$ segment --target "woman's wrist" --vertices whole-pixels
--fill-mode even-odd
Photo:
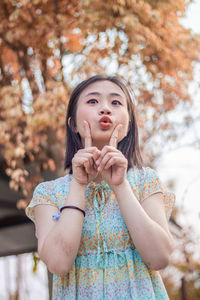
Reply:
[[[72,179],[70,183],[69,192],[66,202],[64,205],[73,205],[78,207],[83,210],[85,210],[85,190],[87,186],[88,185],[83,185],[76,181],[76,179],[72,177]]]
[[[125,178],[122,182],[122,183],[115,185],[110,185],[110,187],[115,194],[118,195],[116,194],[120,193],[125,189],[130,186],[128,180]]]
[[[72,177],[71,184],[69,184],[74,186],[74,187],[78,189],[82,190],[86,191],[85,190],[87,186],[87,184],[82,184],[75,179],[77,178]]]

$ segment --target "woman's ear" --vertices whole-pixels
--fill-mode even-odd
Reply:
[[[77,133],[76,127],[74,123],[75,123],[73,119],[70,117],[69,116],[67,123],[68,121],[68,125],[73,132]]]
[[[131,127],[131,120],[129,120],[128,133]]]
[[[67,121],[69,127],[71,128],[71,117],[69,117]]]

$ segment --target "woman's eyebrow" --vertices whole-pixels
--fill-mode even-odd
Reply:
[[[121,95],[117,93],[110,93],[111,96],[116,96],[122,98],[123,98],[122,95]]]
[[[101,96],[102,94],[98,92],[92,92],[88,93],[85,97],[92,96],[90,95],[95,96]],[[123,98],[122,95],[121,95],[117,93],[110,93],[109,96],[116,96],[122,98]]]
[[[98,92],[91,92],[89,93],[85,96],[85,97],[93,95],[94,96],[100,96],[102,94]]]

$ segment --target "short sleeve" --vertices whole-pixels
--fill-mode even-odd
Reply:
[[[145,168],[144,177],[144,181],[142,185],[141,186],[141,202],[143,201],[150,196],[156,193],[160,192],[163,194],[163,198],[166,215],[168,220],[170,218],[175,201],[175,195],[171,192],[169,192],[164,184],[162,184],[158,176],[156,171],[150,168]]]
[[[35,222],[35,206],[42,204],[46,204],[56,206],[57,208],[56,198],[54,188],[54,184],[51,182],[43,182],[45,183],[40,183],[35,189],[33,195],[33,197],[29,204],[26,208],[25,212],[28,217],[34,222]]]

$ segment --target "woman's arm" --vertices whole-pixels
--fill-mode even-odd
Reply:
[[[171,253],[173,249],[173,243],[171,235],[168,228],[168,225],[164,210],[163,197],[162,193],[158,193],[148,197],[148,198],[143,201],[142,205],[139,203],[131,189],[129,182],[126,180],[120,185],[112,186],[112,188],[117,197],[120,208],[122,214],[131,236],[135,246],[146,264],[151,268],[157,270],[161,269],[167,266],[169,262],[169,258]]]
[[[35,219],[36,229],[38,240],[38,253],[40,258],[47,266],[50,272],[61,275],[65,274],[69,272],[73,264],[77,254],[80,243],[82,229],[84,217],[81,212],[73,209],[66,209],[62,211],[61,216],[59,220],[53,220],[52,215],[58,212],[57,208],[53,206],[49,205],[38,205],[35,209]],[[85,186],[80,184],[76,182],[73,178],[70,184],[69,194],[66,205],[74,205],[79,207],[84,210],[85,208]]]
[[[99,157],[96,161],[98,168],[97,170],[101,172],[103,180],[105,179],[117,197],[120,209],[133,241],[138,251],[145,262],[148,265],[153,269],[159,269],[163,268],[168,264],[170,255],[172,251],[172,238],[169,231],[164,209],[162,193],[155,194],[145,199],[141,205],[136,198],[126,178],[126,175],[128,162],[124,155],[117,149],[118,136],[120,128],[118,124],[114,129],[108,146],[104,146]]]
[[[69,272],[77,255],[80,243],[83,223],[84,219],[83,214],[79,211],[72,209],[64,209],[59,220],[56,221],[52,220],[52,215],[58,211],[55,207],[47,205],[38,205],[35,210],[36,226],[36,230],[38,238],[38,252],[40,257],[44,262],[52,273],[61,275]],[[92,147],[92,140],[88,123],[85,121],[85,132],[84,149],[80,149],[75,155],[72,160],[73,178],[70,184],[69,194],[66,205],[73,205],[85,210],[85,191],[87,184],[97,176],[97,170],[94,161],[99,158],[100,152],[96,147]]]

